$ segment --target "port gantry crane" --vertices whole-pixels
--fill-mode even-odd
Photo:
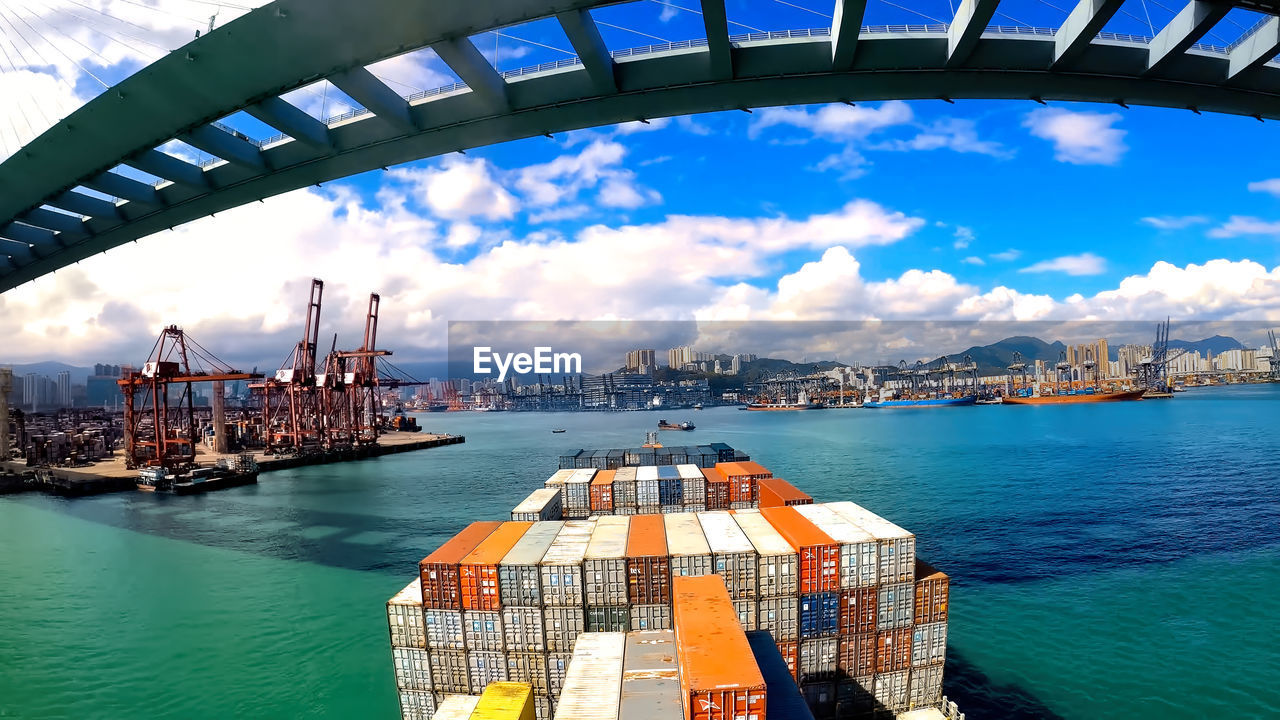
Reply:
[[[262,439],[267,450],[273,451],[290,449],[301,452],[319,447],[323,440],[319,395],[316,391],[316,359],[324,282],[313,278],[306,313],[302,339],[296,345],[275,375],[259,384],[251,385],[250,389],[260,394],[262,413]]]
[[[1274,330],[1268,330],[1268,338],[1271,350],[1271,358],[1269,362],[1271,378],[1280,382],[1280,343]]]
[[[1027,375],[1027,365],[1020,351],[1014,351],[1011,364],[1007,368],[1010,374],[1010,384],[1013,385],[1013,376],[1016,373],[1021,375],[1022,383],[1020,387],[1024,389],[1028,388]],[[1011,391],[1015,388],[1010,387]]]
[[[118,380],[125,402],[124,431],[126,468],[135,469],[146,467],[159,467],[174,474],[194,465],[198,432],[195,422],[193,388],[195,383],[261,379],[261,374],[239,372],[219,360],[189,337],[175,324],[163,329],[142,371],[135,371]],[[170,386],[177,386],[180,391],[176,398],[171,397]]]

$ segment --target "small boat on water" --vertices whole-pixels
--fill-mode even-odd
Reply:
[[[661,430],[671,430],[690,431],[694,430],[696,426],[692,423],[688,421],[684,421],[679,423],[671,423],[664,419],[658,420],[658,428]]]
[[[749,402],[744,409],[752,411],[797,411],[819,409],[825,407],[821,402],[809,400],[807,394],[801,391],[794,402],[779,401]]]
[[[551,432],[556,434],[560,433],[564,433],[567,431],[566,430],[562,428],[558,428],[556,429],[552,429]]]
[[[700,410],[703,409],[703,404],[699,402],[700,403],[693,404],[692,409],[696,410]]]
[[[992,397],[986,397],[980,398],[975,401],[975,405],[998,405],[1003,404],[1003,398],[1000,396],[994,396]]]

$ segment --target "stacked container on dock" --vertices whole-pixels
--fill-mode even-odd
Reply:
[[[771,633],[778,645],[780,653],[795,676],[799,636],[798,599],[798,562],[795,549],[756,509],[733,511],[731,516],[751,544],[756,555],[757,566],[754,589],[757,608],[757,628]]]
[[[626,516],[604,516],[596,519],[596,525],[584,556],[585,632],[626,631],[629,627],[627,553],[630,518]]]
[[[669,630],[655,631],[634,631],[627,634],[623,670],[618,720],[661,720],[678,718],[682,713],[678,668],[676,660],[674,633]]]
[[[544,483],[545,488],[555,489],[559,493],[562,512],[561,517],[567,517],[564,513],[564,506],[566,501],[565,488],[565,484],[568,479],[573,476],[575,469],[560,469],[551,475]]]
[[[880,516],[854,503],[846,501],[827,504],[830,508],[870,533],[876,538],[879,548],[879,583],[911,582],[914,580],[915,560],[915,540],[914,535]]]
[[[515,521],[527,521],[534,522],[544,520],[560,520],[563,515],[563,509],[561,503],[561,489],[553,487],[545,487],[534,490],[529,496],[513,509],[511,519]]]
[[[590,487],[590,512],[594,515],[612,515],[614,507],[613,500],[613,484],[617,470],[604,470],[598,472],[591,482]]]
[[[576,644],[555,709],[555,720],[618,720],[626,637],[625,633],[591,633],[582,635]]]
[[[628,599],[631,606],[631,628],[641,630],[670,629],[671,575],[664,520],[660,515],[647,514],[632,517],[627,545]]]
[[[767,710],[766,684],[752,658],[752,652],[744,632],[736,623],[736,614],[722,579],[715,575],[673,578],[673,622],[685,720],[720,720],[730,718],[765,718]]]
[[[758,480],[758,507],[771,507],[813,504],[813,498],[800,490],[786,480],[780,478],[771,477]]]
[[[637,485],[636,481],[637,467],[624,467],[617,470],[614,476],[612,493],[614,510],[615,515],[637,515]]]
[[[912,635],[911,674],[909,681],[908,705],[912,708],[935,706],[941,702],[941,683],[946,654],[948,605],[949,601],[949,576],[918,559],[916,565],[914,626]]]
[[[423,624],[423,603],[420,579],[415,579],[402,590],[390,599],[387,604],[388,621],[391,644],[393,648],[426,649],[426,639]]]
[[[706,504],[707,510],[721,510],[730,508],[730,493],[729,482],[721,470],[712,466],[711,468],[701,468],[706,484]]]
[[[435,715],[431,720],[469,720],[480,700],[479,695],[453,694],[445,696],[436,711]]]

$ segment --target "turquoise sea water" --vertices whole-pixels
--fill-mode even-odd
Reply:
[[[663,433],[670,444],[728,441],[821,500],[853,499],[917,533],[920,553],[954,578],[946,691],[973,718],[1250,718],[1280,716],[1275,624],[1280,614],[1280,447],[1276,434],[1280,385],[1194,390],[1171,400],[1107,405],[751,413],[727,409],[662,414],[698,423],[694,433]],[[383,611],[384,601],[413,577],[415,562],[470,519],[499,518],[552,471],[563,448],[636,446],[660,415],[648,414],[450,414],[422,416],[427,429],[466,434],[466,445],[264,475],[261,484],[193,498],[129,493],[70,501],[34,495],[0,498],[0,718],[253,717],[394,718],[397,713]]]

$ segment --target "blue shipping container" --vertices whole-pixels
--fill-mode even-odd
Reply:
[[[802,595],[800,599],[800,638],[805,639],[830,636],[838,634],[839,604],[839,593],[833,592],[825,592]]]
[[[664,479],[660,478],[658,481],[659,499],[660,504],[667,505],[681,505],[683,502],[683,482],[680,478],[672,479]]]

